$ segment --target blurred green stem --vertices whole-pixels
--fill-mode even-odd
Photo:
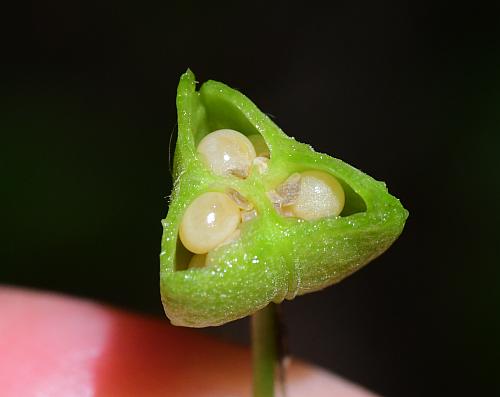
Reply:
[[[253,397],[274,397],[274,383],[278,362],[278,322],[276,310],[276,304],[270,303],[269,305],[252,315],[251,322],[252,353],[253,373]]]

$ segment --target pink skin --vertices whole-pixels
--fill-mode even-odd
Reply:
[[[251,380],[250,355],[248,349],[234,346],[200,334],[193,330],[170,326],[167,320],[163,321],[117,310],[97,303],[50,293],[45,293],[0,286],[0,394],[4,397],[113,397],[198,396],[250,396]],[[288,396],[293,397],[304,396],[375,397],[371,393],[321,369],[292,360],[288,373]]]

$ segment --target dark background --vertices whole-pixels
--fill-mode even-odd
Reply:
[[[284,303],[291,352],[387,396],[495,395],[500,392],[498,375],[500,274],[498,259],[499,186],[498,167],[500,112],[500,84],[499,9],[470,6],[392,2],[333,2],[327,10],[312,2],[297,8],[286,2],[223,2],[103,2],[48,0],[15,11],[14,17],[2,12],[2,71],[0,83],[0,204],[1,208],[0,283],[54,290],[92,298],[132,310],[163,316],[158,285],[161,220],[166,214],[171,182],[168,161],[169,136],[176,122],[175,95],[179,75],[190,66],[200,82],[215,78],[241,90],[292,136],[382,179],[411,213],[403,235],[386,254],[335,287]],[[248,343],[247,319],[206,331],[240,343]]]

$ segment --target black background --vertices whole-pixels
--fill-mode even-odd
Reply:
[[[311,1],[298,7],[286,2],[139,2],[131,3],[48,0],[2,14],[2,66],[0,98],[0,202],[1,208],[0,283],[60,291],[92,298],[132,310],[163,316],[158,289],[160,221],[166,214],[171,182],[168,163],[168,140],[176,121],[175,94],[179,76],[189,66],[201,82],[210,79],[222,81],[244,92],[287,133],[384,181],[411,213],[402,236],[387,253],[337,286],[284,303],[291,352],[388,396],[494,395],[500,392],[498,380],[500,273],[498,259],[499,186],[498,177],[500,81],[499,10],[468,5],[416,2],[358,2],[332,3],[326,9]],[[247,319],[206,331],[240,343],[248,343]]]

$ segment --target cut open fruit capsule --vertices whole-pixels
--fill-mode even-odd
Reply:
[[[322,289],[339,281],[368,263],[386,250],[397,238],[403,229],[407,213],[398,200],[388,193],[384,183],[377,181],[342,161],[320,153],[286,135],[244,95],[221,83],[208,81],[197,92],[194,75],[189,71],[181,77],[177,97],[178,119],[178,137],[174,159],[174,185],[168,215],[163,221],[160,282],[162,301],[167,315],[173,324],[194,327],[218,325],[252,314],[268,304]],[[185,217],[189,215],[192,205],[202,196],[214,193],[225,195],[237,209],[238,217],[237,225],[223,241],[208,250],[194,247],[207,242],[211,237],[201,238],[201,228],[193,227],[194,237],[186,235]],[[254,153],[248,148],[249,168],[232,165],[221,174],[210,166],[199,147],[205,137],[217,130],[232,130],[243,135],[252,145]],[[285,213],[279,212],[269,194],[295,173],[301,176],[299,194],[291,192],[289,203],[283,206]],[[245,199],[239,204],[227,194],[233,190]],[[197,251],[208,252],[203,260],[191,254]],[[264,142],[269,152],[257,148],[256,141]],[[248,202],[252,209],[244,209]]]

